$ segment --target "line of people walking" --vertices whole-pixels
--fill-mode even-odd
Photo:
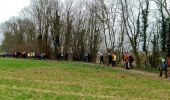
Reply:
[[[127,70],[132,69],[134,68],[132,63],[134,62],[134,57],[131,55],[127,53],[125,53],[122,58],[124,63],[124,66]]]
[[[117,66],[116,62],[117,58],[115,54],[114,53],[110,54],[109,52],[108,57],[108,61],[107,65],[108,67],[111,63],[112,67],[113,67]]]
[[[111,63],[112,67],[113,67],[117,66],[116,62],[117,58],[115,54],[113,53],[114,54],[108,53],[108,61],[107,65],[108,67]],[[104,61],[104,57],[101,53],[100,58],[100,64],[104,64],[105,65]]]
[[[170,76],[170,73],[168,73],[168,70],[170,70],[170,57],[166,59],[162,58],[161,59],[161,65],[159,69],[160,72],[159,76],[162,77],[164,72],[165,75],[165,78],[169,78],[167,77]],[[134,69],[133,63],[135,59],[134,58],[132,55],[127,52],[123,54],[122,58],[124,66],[124,68],[127,69],[125,70]],[[108,62],[105,64],[108,66],[112,65],[112,67],[113,67],[117,66],[116,61],[117,63],[117,57],[115,53],[108,53]],[[101,53],[100,58],[100,64],[104,64],[105,65],[104,61],[104,57]]]
[[[124,53],[122,58],[124,65],[125,69],[129,70],[129,69],[133,68],[131,69],[135,68],[133,66],[134,59],[133,56],[128,54],[129,53]],[[108,53],[108,59],[107,66],[113,65],[112,66],[112,67],[116,67],[117,65],[117,57],[115,53],[110,54],[112,53]],[[101,53],[100,58],[100,64],[104,64],[105,65],[104,61],[104,57]]]

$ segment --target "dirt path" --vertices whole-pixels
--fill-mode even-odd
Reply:
[[[129,72],[130,73],[139,74],[151,77],[157,77],[160,76],[156,73],[155,73],[144,71],[134,69],[126,70],[123,68],[119,67],[115,67],[114,69],[119,70],[124,70]]]
[[[145,76],[152,77],[156,79],[161,79],[161,77],[159,77],[159,73],[150,72],[139,70],[134,69],[126,70],[125,68],[119,67],[116,67],[112,68],[120,71],[125,71],[129,73],[136,74],[144,75]],[[97,64],[89,63],[84,63],[86,64],[93,65],[93,66]],[[163,76],[162,78],[163,80],[165,76],[163,72]],[[170,78],[166,79],[170,81]],[[105,65],[104,67],[106,67]]]

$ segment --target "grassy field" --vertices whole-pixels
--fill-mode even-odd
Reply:
[[[93,64],[85,64],[77,62],[62,62],[42,60],[43,61],[37,60],[11,59],[7,58],[0,58],[0,100],[59,100],[170,100],[170,81],[163,78],[146,76],[139,74],[135,73],[131,73],[125,70],[118,70],[116,69]]]

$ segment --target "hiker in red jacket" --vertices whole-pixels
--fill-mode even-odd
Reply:
[[[169,68],[170,66],[170,57],[167,58],[167,64]]]
[[[167,70],[169,71],[170,69],[170,57],[168,57],[167,60]],[[168,71],[168,76],[170,76],[170,74]]]

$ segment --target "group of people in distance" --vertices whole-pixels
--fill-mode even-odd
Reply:
[[[69,54],[67,53],[63,54],[65,53],[57,53],[57,59],[58,61],[63,60],[68,61]]]
[[[127,53],[125,53],[122,58],[123,59],[125,68],[128,70],[131,68],[133,69],[134,68],[132,63],[134,62],[134,57],[131,55]]]
[[[113,67],[117,66],[116,65],[117,56],[113,53],[111,55],[109,52],[108,57],[108,62],[107,66],[109,66],[111,63],[112,67]]]
[[[2,57],[8,57],[21,58],[35,58],[42,59],[46,59],[46,54],[44,53],[28,52],[24,51],[22,52],[16,51],[11,53],[7,52],[6,52],[0,55]]]
[[[159,76],[162,77],[164,71],[165,75],[165,78],[169,78],[167,77],[170,76],[170,73],[168,76],[168,68],[170,68],[170,57],[166,59],[162,58],[161,59],[161,64],[160,69],[159,67],[160,72]],[[134,62],[134,58],[131,54],[127,53],[124,53],[122,57],[122,61],[123,59],[125,69],[130,70],[128,69],[133,69],[134,68],[132,63]],[[107,65],[108,67],[111,63],[112,67],[113,67],[117,66],[116,61],[117,61],[117,57],[115,53],[108,53],[108,61]],[[101,53],[100,58],[100,64],[104,64],[105,65],[104,61],[104,57]]]
[[[122,58],[124,63],[124,67],[128,70],[131,68],[134,68],[132,62],[133,64],[134,59],[133,56],[127,53],[124,53]],[[111,63],[112,67],[113,67],[117,66],[116,61],[117,61],[117,57],[115,53],[110,54],[112,53],[108,53],[108,61],[107,65],[108,67]],[[104,61],[104,57],[101,53],[100,58],[100,64],[105,64]]]

